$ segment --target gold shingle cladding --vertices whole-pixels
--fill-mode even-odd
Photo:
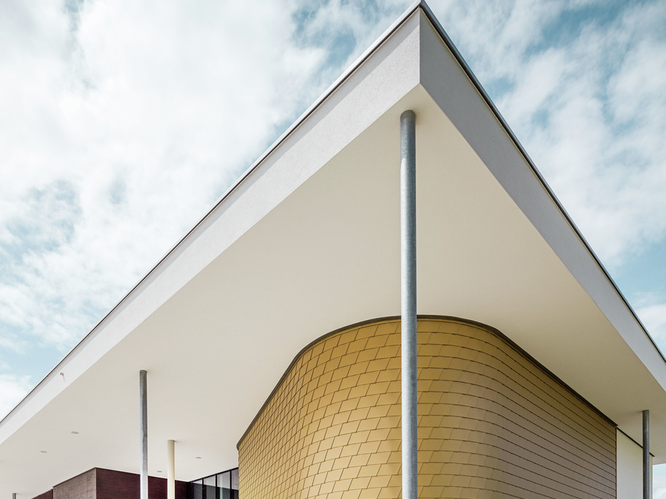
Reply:
[[[615,498],[616,481],[616,435],[614,425],[496,331],[482,325],[446,318],[431,318],[418,320],[418,378],[419,498]],[[335,332],[310,345],[296,358],[239,444],[240,496],[244,499],[320,498],[333,499],[392,499],[401,497],[400,320],[381,320]]]

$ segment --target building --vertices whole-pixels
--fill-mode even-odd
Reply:
[[[650,411],[650,450],[656,465],[666,458],[666,363],[647,333],[424,3],[417,2],[262,156],[207,215],[0,424],[0,497],[32,498],[91,469],[140,472],[139,371],[148,371],[148,475],[161,478],[168,473],[167,441],[175,440],[176,480],[187,482],[239,466],[240,495],[245,499],[268,497],[325,497],[329,499],[386,499],[400,496],[400,116],[406,109],[416,112],[419,384],[419,484],[421,497],[639,497],[642,492],[643,411]]]

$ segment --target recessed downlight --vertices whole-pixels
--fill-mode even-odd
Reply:
[[[197,456],[196,459],[203,459],[201,457]]]
[[[71,431],[71,435],[72,434],[78,435],[80,433],[77,431]]]
[[[162,473],[162,471],[160,470],[155,471],[158,473]]]
[[[39,451],[42,453],[47,453],[47,451],[43,450]]]

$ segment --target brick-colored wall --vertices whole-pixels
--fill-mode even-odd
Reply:
[[[96,469],[92,469],[88,471],[70,479],[54,487],[53,492],[53,499],[96,499]]]
[[[55,486],[52,490],[38,496],[33,499],[140,499],[140,478],[138,474],[129,473],[99,468],[94,468]],[[149,499],[167,499],[167,479],[149,476]],[[188,499],[187,482],[176,481],[176,499]]]
[[[547,498],[615,498],[615,428],[610,422],[492,329],[451,319],[419,319],[418,328],[419,498]],[[322,498],[331,499],[393,499],[401,496],[400,455],[400,346],[399,321],[392,320],[363,325],[330,335],[301,352],[239,444],[240,496],[244,499]]]
[[[140,476],[136,474],[104,469],[96,469],[97,477],[96,489],[97,493],[96,499],[140,499]],[[149,490],[149,499],[166,499],[167,495],[167,480],[162,478],[149,476],[148,488]],[[176,499],[187,499],[187,482],[176,481]]]

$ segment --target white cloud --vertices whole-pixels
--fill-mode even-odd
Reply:
[[[292,1],[208,3],[101,1],[80,3],[80,10],[68,11],[58,1],[3,3],[0,9],[0,83],[0,261],[0,346],[17,350],[36,340],[67,350],[199,218],[232,180],[258,155],[275,132],[275,127],[296,112],[303,99],[311,100],[320,89],[307,81],[322,64],[325,49],[296,44],[293,14],[298,5]]]
[[[528,118],[520,128],[532,155],[602,260],[612,269],[621,266],[627,259],[640,253],[647,245],[661,241],[666,237],[666,198],[662,195],[666,187],[666,149],[661,138],[666,130],[666,97],[654,89],[666,86],[666,71],[660,70],[660,66],[666,66],[666,37],[655,38],[657,26],[635,21],[661,17],[662,25],[666,22],[666,9],[640,5],[630,9],[610,27],[590,26],[570,45],[560,48],[559,80],[553,88],[552,96],[541,108],[548,118],[545,127]],[[517,107],[510,104],[510,99],[520,99],[523,94],[516,93],[504,101],[510,115]]]
[[[483,82],[503,78],[515,79],[522,69],[526,51],[543,40],[544,26],[558,16],[568,3],[563,0],[525,0],[503,1],[471,0],[463,2],[452,0],[432,0],[429,4],[466,59],[471,62],[477,75]]]
[[[40,0],[41,4],[3,3],[0,30],[5,40],[0,70],[0,263],[0,347],[22,352],[36,341],[66,351],[189,229],[233,180],[261,153],[278,129],[296,117],[403,9],[397,4],[385,10],[333,1],[311,11],[311,3],[294,0],[210,3],[104,1],[72,2],[68,10],[55,0]],[[342,42],[349,47],[338,54]]]
[[[641,307],[635,311],[657,344],[662,345],[662,351],[666,354],[666,350],[663,346],[666,346],[666,303],[657,303]]]
[[[380,3],[379,8],[373,0],[360,0],[353,2],[345,2],[341,0],[332,0],[325,2],[314,2],[307,0],[301,0],[299,13],[300,25],[296,38],[301,46],[313,46],[324,42],[328,48],[326,64],[317,76],[318,81],[331,83],[341,74],[342,70],[355,61],[398,17],[410,4],[410,0],[386,0]]]
[[[666,47],[666,4],[660,2],[628,3],[619,7],[615,18],[603,21],[590,14],[597,3],[597,14],[604,15],[608,6],[595,2],[581,2],[516,0],[512,2],[433,2],[433,7],[483,83],[495,92],[498,106],[562,202],[602,260],[612,271],[642,252],[648,245],[664,241],[666,237],[666,144],[663,138],[666,132]]]
[[[29,376],[18,377],[10,374],[0,374],[0,418],[1,418],[15,407],[27,394],[31,390],[31,385]]]

